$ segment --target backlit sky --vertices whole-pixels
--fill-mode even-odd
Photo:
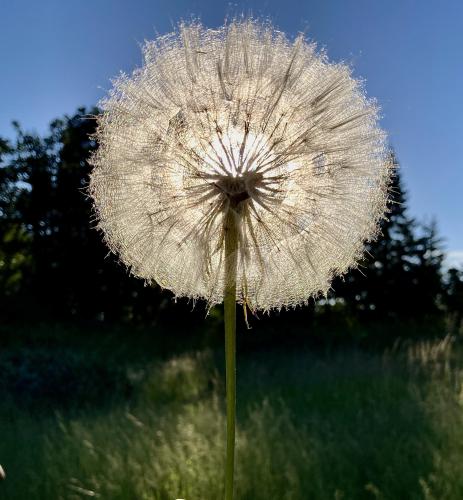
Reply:
[[[463,1],[399,0],[291,0],[245,1],[233,3],[210,0],[149,0],[0,0],[0,45],[1,49],[0,92],[0,136],[12,138],[11,120],[16,119],[28,130],[45,133],[49,122],[56,117],[73,113],[79,105],[94,105],[110,86],[110,79],[121,71],[130,72],[141,63],[140,43],[171,30],[178,21],[196,16],[207,26],[215,27],[223,23],[225,17],[243,13],[270,18],[279,28],[292,36],[301,30],[327,50],[330,60],[347,62],[354,67],[354,74],[365,79],[368,95],[376,97],[382,109],[382,125],[388,132],[401,164],[404,183],[408,191],[411,214],[424,221],[435,217],[451,261],[463,262],[463,161],[460,154],[463,146]]]

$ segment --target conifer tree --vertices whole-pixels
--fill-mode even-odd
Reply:
[[[400,169],[395,153],[391,150],[391,158],[395,166],[395,172],[390,189],[389,215],[381,224],[382,237],[368,245],[368,253],[358,269],[351,272],[344,281],[338,281],[333,287],[335,297],[344,301],[349,314],[371,319],[396,318],[412,318],[437,312],[436,299],[440,292],[442,256],[442,252],[435,222],[430,225],[422,227],[421,235],[417,235],[421,226],[408,214],[407,195],[402,185]]]

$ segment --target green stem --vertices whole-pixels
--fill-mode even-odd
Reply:
[[[225,483],[225,500],[233,500],[234,472],[235,428],[236,406],[236,283],[237,261],[237,228],[234,211],[231,209],[227,215],[224,227],[225,233],[225,279],[224,302],[225,342],[226,374],[226,395],[227,417],[227,437],[226,460]]]

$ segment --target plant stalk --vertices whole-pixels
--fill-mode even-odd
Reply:
[[[235,211],[231,209],[227,214],[224,226],[225,236],[225,279],[224,302],[225,344],[226,378],[227,435],[226,456],[225,485],[225,500],[233,500],[234,486],[234,462],[235,440],[236,398],[236,284],[237,262],[238,231]]]

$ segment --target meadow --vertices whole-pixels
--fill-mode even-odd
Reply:
[[[45,326],[30,328],[2,328],[0,362],[0,459],[7,476],[0,484],[0,499],[39,500],[101,498],[111,500],[213,500],[222,499],[225,426],[223,354],[220,348],[206,347],[206,342],[185,342],[177,349],[174,337],[141,330],[82,329]],[[463,430],[462,351],[456,339],[447,336],[440,339],[402,342],[381,350],[347,348],[314,350],[306,345],[243,350],[238,353],[238,409],[236,497],[241,500],[463,499]]]

